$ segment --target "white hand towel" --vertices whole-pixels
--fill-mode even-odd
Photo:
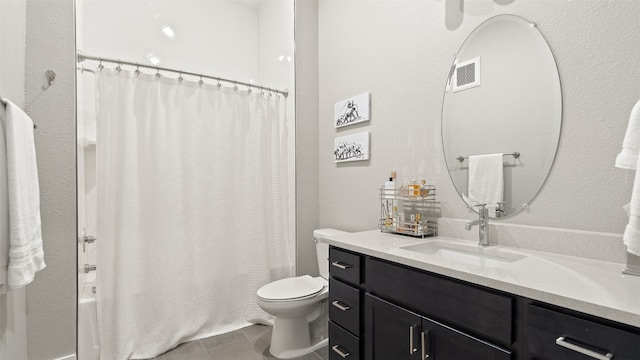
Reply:
[[[42,244],[38,178],[32,120],[16,105],[7,101],[5,116],[1,119],[4,130],[6,149],[7,186],[9,207],[9,263],[7,273],[7,281],[9,288],[21,288],[33,281],[35,273],[45,268],[44,256]]]
[[[489,217],[496,217],[496,210],[498,203],[503,202],[504,183],[503,166],[503,154],[491,154],[487,155],[469,156],[469,179],[468,196],[473,204],[488,204]]]
[[[619,168],[633,170],[637,169],[638,156],[640,149],[640,101],[638,101],[632,109],[626,133],[623,141],[622,150],[618,155],[616,159],[615,166]]]

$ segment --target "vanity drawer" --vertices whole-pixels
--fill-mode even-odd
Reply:
[[[329,345],[328,349],[329,355],[329,360],[342,360],[346,359],[351,360],[360,360],[360,345],[359,338],[351,334],[331,321],[329,323]]]
[[[349,283],[356,285],[356,286],[360,284],[360,262],[361,256],[334,247],[330,247],[329,252],[329,262],[330,274],[331,276]]]
[[[544,360],[559,359],[574,360],[606,358],[606,354],[611,354],[615,360],[636,360],[640,358],[640,333],[635,333],[545,308],[535,305],[528,305],[528,347],[531,359]]]
[[[510,346],[513,342],[512,319],[514,300],[511,296],[497,293],[423,271],[373,258],[367,258],[365,268],[366,287],[369,292],[390,300],[420,314],[464,330],[483,338],[490,338]]]
[[[329,319],[359,337],[360,329],[360,292],[359,290],[334,279],[330,277],[329,284]]]

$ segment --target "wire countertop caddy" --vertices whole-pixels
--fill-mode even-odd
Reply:
[[[379,229],[383,232],[394,233],[424,238],[424,237],[437,236],[438,229],[436,195],[436,188],[432,185],[425,185],[414,188],[406,187],[391,189],[381,187],[379,190],[381,209],[381,215],[378,224]]]

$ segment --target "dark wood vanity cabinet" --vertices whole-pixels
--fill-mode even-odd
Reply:
[[[511,296],[495,293],[450,279],[400,265],[373,258],[365,258],[365,286],[367,291],[364,302],[365,311],[364,318],[365,329],[364,344],[365,359],[372,360],[402,359],[485,360],[512,360],[514,352],[509,348],[513,343],[513,316],[515,299]]]
[[[355,360],[361,359],[361,349],[360,332],[362,324],[361,319],[361,262],[362,256],[333,247],[329,251],[329,267],[330,271],[329,288],[329,360],[340,360],[344,359]]]
[[[374,258],[367,258],[365,264],[365,275],[367,291],[375,295],[426,316],[432,317],[445,323],[481,335],[485,338],[492,339],[497,343],[509,345],[513,342],[513,318],[515,298],[510,295],[491,291],[438,275],[397,264]]]
[[[589,319],[589,315],[575,316],[564,310],[530,303],[527,308],[528,344],[530,359],[543,360],[565,359],[570,360],[597,359],[640,360],[640,334],[638,330],[618,324],[607,324],[603,319]]]
[[[640,360],[640,329],[561,308],[518,296],[446,277],[392,262],[331,247],[330,251],[329,334],[329,359],[408,360],[584,360],[593,359]]]
[[[428,359],[435,359],[464,360],[468,359],[481,360],[511,360],[511,352],[474,337],[431,319],[416,314],[372,295],[365,294],[365,359],[409,359],[413,360]]]

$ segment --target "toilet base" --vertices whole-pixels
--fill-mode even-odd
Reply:
[[[301,329],[299,324],[292,324],[292,321],[284,319],[276,319],[273,330],[269,352],[275,357],[279,359],[289,359],[299,357],[313,352],[328,344],[328,338],[325,333],[318,335],[310,335],[309,323],[305,321]],[[290,335],[295,333],[295,337]]]
[[[306,348],[294,350],[289,350],[285,351],[278,355],[272,354],[275,357],[279,359],[289,359],[298,357],[306,355],[311,353],[327,345],[328,345],[328,338],[324,338],[326,339],[321,340],[317,343],[310,346]]]
[[[305,319],[286,319],[276,318],[274,324],[269,352],[275,357],[279,359],[287,359],[299,357],[310,353],[328,344],[328,324],[327,311],[325,310],[316,315],[314,321],[309,322],[309,318]],[[323,300],[321,310],[326,306],[326,301]]]

